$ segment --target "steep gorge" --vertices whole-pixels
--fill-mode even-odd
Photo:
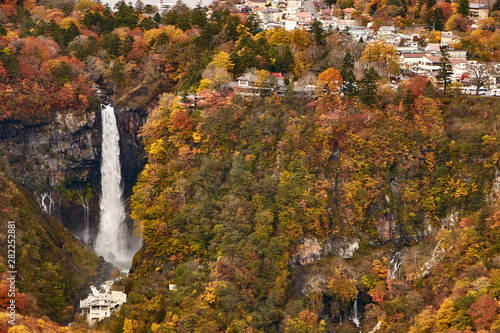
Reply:
[[[80,239],[85,240],[85,221],[87,212],[90,226],[90,235],[88,245],[93,245],[99,221],[99,207],[101,152],[102,130],[101,115],[97,106],[83,113],[79,112],[58,113],[53,120],[33,125],[22,121],[5,120],[0,123],[0,149],[3,153],[2,165],[8,177],[17,181],[35,195],[40,207],[59,221]],[[135,181],[144,164],[141,142],[138,133],[140,128],[147,118],[147,113],[142,109],[118,108],[117,113],[120,136],[121,163],[124,193],[124,199],[130,198]],[[125,199],[127,210],[129,212],[129,201]],[[128,225],[132,227],[132,221],[128,218]]]

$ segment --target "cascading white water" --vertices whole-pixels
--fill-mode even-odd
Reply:
[[[89,207],[89,203],[86,195],[83,190],[77,188],[76,192],[78,196],[78,200],[82,206],[84,210],[84,228],[83,239],[86,245],[89,245],[90,241],[90,220]]]
[[[100,223],[99,230],[95,244],[95,251],[120,269],[128,269],[131,264],[131,260],[138,247],[133,246],[129,246],[129,237],[125,221],[125,207],[122,199],[121,172],[119,157],[120,152],[119,147],[119,134],[113,107],[109,106],[104,106],[102,113],[102,150],[101,173],[101,182],[102,192],[100,200]]]
[[[53,195],[54,195],[53,191],[47,191],[49,192],[44,192],[39,196],[36,192],[34,193],[38,203],[41,209],[50,215],[52,215],[54,211],[55,204],[53,200]]]
[[[355,300],[351,314],[349,317],[349,320],[355,324],[358,329],[360,329],[361,328],[360,323],[361,316],[358,311],[357,297]],[[360,331],[361,333],[361,330]]]

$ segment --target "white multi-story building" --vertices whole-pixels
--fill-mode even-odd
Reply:
[[[378,35],[379,39],[384,41],[387,35],[396,34],[396,30],[395,27],[391,26],[382,26],[379,28]]]
[[[273,22],[278,21],[282,18],[283,14],[282,10],[277,8],[261,8],[263,9],[258,9],[256,12],[261,21],[265,23],[268,22]]]
[[[90,326],[105,318],[109,317],[114,313],[118,311],[121,305],[125,303],[128,295],[121,291],[112,291],[111,288],[113,281],[107,281],[102,285],[100,290],[93,286],[91,288],[92,293],[85,299],[80,301],[81,314],[88,322]]]

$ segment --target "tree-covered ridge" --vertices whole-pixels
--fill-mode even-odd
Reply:
[[[15,267],[18,272],[16,279],[16,286],[20,294],[16,298],[17,311],[20,315],[47,316],[53,320],[62,323],[68,323],[73,320],[76,303],[80,296],[87,294],[87,288],[97,280],[105,278],[105,262],[98,257],[65,229],[60,223],[40,209],[34,197],[27,191],[6,178],[2,171],[0,175],[0,218],[6,222],[1,224],[0,241],[1,247],[7,249],[7,221],[15,221],[16,251]],[[7,251],[0,255],[0,273],[2,277],[0,284],[0,300],[3,311],[10,299],[5,272],[13,269],[7,269]],[[2,317],[0,327],[8,328],[7,321]]]
[[[298,316],[297,308],[310,312],[311,318],[323,319],[324,329],[333,329],[344,318],[357,295],[363,295],[380,308],[395,297],[386,281],[387,272],[383,265],[378,278],[362,268],[352,268],[358,271],[356,279],[330,270],[332,282],[322,285],[320,294],[308,295],[300,306],[294,301],[300,298],[294,290],[296,269],[291,265],[300,240],[313,236],[321,241],[360,239],[360,253],[367,253],[376,244],[383,244],[390,239],[401,245],[413,245],[433,227],[448,226],[451,214],[466,215],[483,207],[486,195],[490,193],[496,162],[495,116],[500,111],[494,102],[487,111],[464,100],[460,102],[430,98],[432,91],[422,94],[425,84],[416,79],[407,89],[391,96],[379,95],[375,103],[382,106],[386,98],[394,99],[383,107],[367,107],[329,94],[306,106],[287,98],[273,97],[253,102],[211,93],[191,112],[183,108],[174,96],[163,95],[143,131],[149,161],[136,186],[133,201],[133,216],[143,230],[145,246],[135,277],[153,282],[159,292],[146,293],[140,282],[135,290],[141,297],[127,305],[123,313],[128,317],[137,319],[138,330],[145,330],[149,325],[139,324],[149,320],[156,331],[192,331],[210,326],[209,331],[226,330],[273,331],[295,323],[290,316]],[[155,306],[154,316],[144,315],[142,305],[149,298]],[[176,292],[161,291],[169,283],[179,286]],[[320,306],[316,309],[312,297],[319,297]],[[297,326],[306,319],[297,317]]]

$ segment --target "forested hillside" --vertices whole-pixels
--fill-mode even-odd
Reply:
[[[256,14],[243,18],[234,13],[234,2],[221,2],[208,8],[190,8],[180,3],[163,14],[139,2],[133,6],[120,2],[114,9],[88,0],[7,0],[0,4],[0,123],[24,130],[55,123],[63,116],[87,129],[98,114],[99,94],[116,106],[146,110],[150,117],[140,131],[147,161],[131,197],[132,215],[145,243],[135,257],[130,276],[121,280],[129,299],[118,314],[91,329],[114,332],[358,332],[500,332],[499,304],[500,290],[499,135],[500,103],[494,98],[460,96],[451,88],[444,95],[438,83],[426,77],[405,78],[396,89],[386,85],[398,69],[395,58],[368,58],[365,42],[354,42],[347,32],[329,31],[315,20],[307,30],[274,28],[261,31]],[[0,175],[0,217],[18,222],[20,277],[18,284],[22,330],[63,330],[54,323],[34,319],[44,315],[65,324],[75,315],[74,301],[103,270],[103,263],[55,221],[35,207],[35,199],[9,178],[20,158],[5,153],[1,162],[10,171]],[[359,6],[367,20],[379,25],[392,18],[396,8],[402,26],[415,18],[415,9],[426,19],[439,8],[449,8],[441,23],[457,14],[457,4],[388,1],[352,4],[342,1],[336,9]],[[493,23],[471,33],[465,25],[463,40],[471,55],[481,59],[495,59],[498,47]],[[246,73],[254,76],[257,93],[244,97],[230,89],[228,83]],[[0,284],[0,304],[7,300],[5,285]],[[0,315],[0,330],[8,328],[5,315]],[[315,86],[308,95],[297,92],[307,86]],[[2,251],[0,273],[5,273],[5,257]],[[91,330],[81,321],[74,330]],[[34,174],[39,166],[23,165]],[[69,154],[65,159],[71,162],[79,159]],[[488,43],[488,53],[480,47]],[[50,157],[52,147],[44,147]],[[73,135],[68,127],[61,131]]]
[[[78,299],[87,294],[89,286],[97,281],[105,279],[110,273],[110,269],[103,260],[98,257],[65,229],[61,224],[40,209],[33,196],[27,191],[6,178],[2,171],[0,175],[0,216],[2,220],[0,242],[2,248],[7,249],[9,236],[7,221],[15,221],[16,256],[14,263],[15,268],[19,273],[16,279],[17,296],[16,301],[17,310],[19,315],[46,316],[61,323],[68,323],[73,320]],[[0,254],[0,273],[2,277],[0,284],[0,305],[4,311],[11,300],[7,277],[12,268],[7,263],[7,250]],[[9,326],[7,322],[7,317],[0,317],[0,330],[6,331]]]
[[[356,298],[368,311],[362,315],[366,330],[381,320],[383,332],[433,331],[437,323],[459,331],[485,328],[482,311],[490,312],[489,326],[497,319],[495,288],[499,266],[495,259],[498,254],[493,180],[496,170],[496,120],[500,106],[493,102],[437,100],[417,90],[391,95],[394,102],[382,108],[364,106],[329,94],[306,106],[286,98],[272,97],[252,102],[210,93],[197,111],[187,112],[171,95],[163,95],[143,131],[149,161],[135,189],[133,200],[133,216],[143,229],[145,246],[136,263],[135,284],[130,301],[122,312],[140,330],[146,330],[150,322],[154,331],[271,331],[285,329],[291,332],[332,331],[357,331],[346,320]],[[304,239],[317,239],[320,244],[358,241],[360,247],[351,260],[342,261],[335,252],[315,264],[303,268],[296,258],[304,249]],[[402,251],[402,265],[396,273],[389,263],[396,251]],[[168,284],[177,284],[177,291],[167,291]],[[379,104],[389,96],[381,94]],[[113,325],[121,326],[123,318]]]

